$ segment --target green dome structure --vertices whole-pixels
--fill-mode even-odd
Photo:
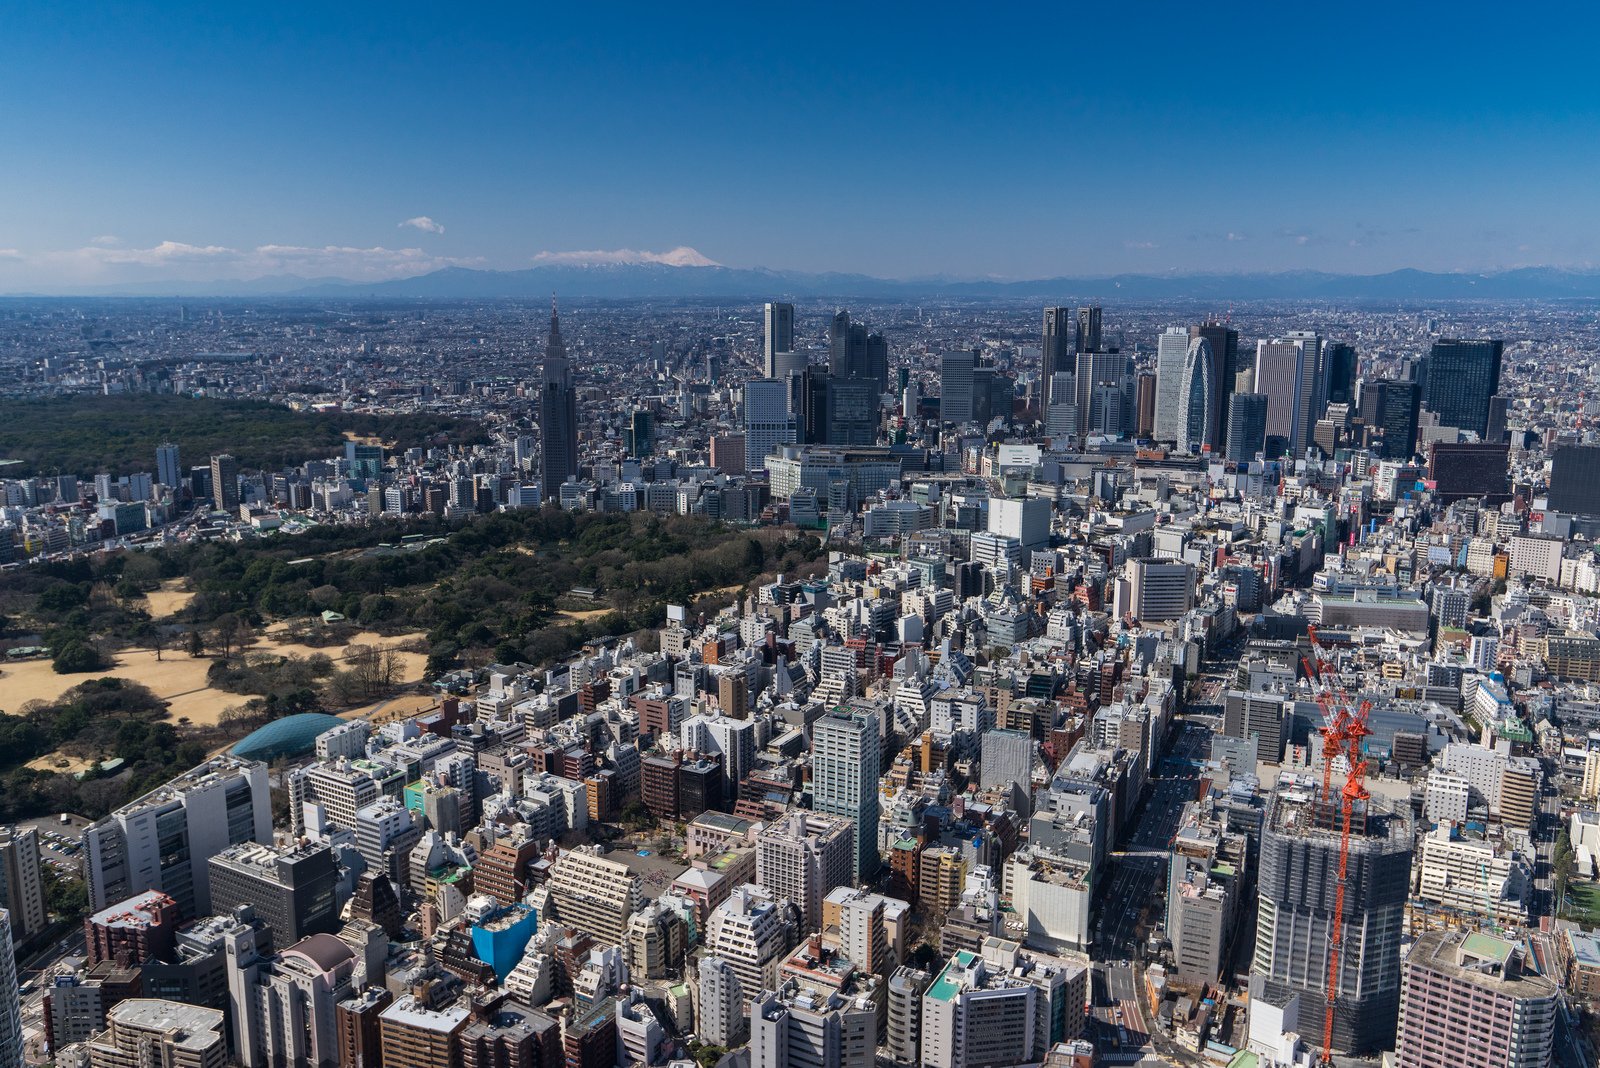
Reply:
[[[267,762],[282,757],[299,755],[312,750],[316,736],[344,723],[339,717],[324,713],[309,712],[292,715],[264,725],[241,740],[232,749],[233,754],[242,758]]]

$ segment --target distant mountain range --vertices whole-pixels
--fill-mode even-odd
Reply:
[[[106,296],[271,297],[335,299],[543,299],[554,292],[564,298],[623,299],[970,298],[1241,301],[1269,299],[1383,302],[1398,301],[1600,298],[1600,270],[1535,267],[1483,273],[1438,273],[1407,269],[1372,275],[1350,275],[1311,271],[1062,277],[1022,281],[969,280],[946,278],[896,280],[844,273],[806,273],[720,266],[674,266],[654,263],[592,264],[560,263],[515,270],[483,270],[451,267],[414,277],[374,283],[284,277],[212,282],[154,282],[102,287],[84,295]]]

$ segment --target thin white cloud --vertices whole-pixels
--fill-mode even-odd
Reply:
[[[665,252],[627,249],[605,250],[541,251],[533,257],[533,262],[543,264],[563,264],[582,265],[655,264],[678,267],[701,267],[722,266],[691,247],[680,246]]]
[[[13,248],[0,248],[0,259],[11,260],[22,260],[24,257],[20,250]]]
[[[407,219],[397,225],[401,228],[409,227],[421,231],[434,234],[442,234],[446,231],[444,226],[428,216],[423,215]]]
[[[1151,250],[1159,247],[1158,243],[1147,241],[1130,241],[1123,242],[1126,248],[1138,250]]]
[[[1247,240],[1247,236],[1242,233],[1230,231],[1226,236],[1226,240],[1230,242],[1238,242]]]
[[[482,257],[443,257],[418,248],[356,247],[331,245],[318,247],[270,244],[241,249],[218,245],[198,245],[168,240],[149,248],[109,248],[95,245],[43,254],[36,258],[48,273],[60,274],[67,281],[119,281],[157,278],[201,281],[232,278],[243,280],[282,274],[310,277],[340,277],[360,282],[412,276],[448,266],[482,265]]]
[[[91,244],[100,247],[112,247],[120,244],[120,238],[114,235],[107,234],[98,236],[92,239]]]

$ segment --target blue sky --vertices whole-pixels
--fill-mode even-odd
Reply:
[[[1590,52],[1600,21],[1593,8],[1380,5],[1062,4],[1039,6],[622,5],[171,4],[12,5],[0,34],[0,289],[55,288],[156,278],[209,279],[280,273],[367,278],[412,274],[450,263],[507,268],[574,253],[687,250],[728,265],[879,274],[1026,277],[1130,271],[1467,269],[1600,262],[1600,84]]]

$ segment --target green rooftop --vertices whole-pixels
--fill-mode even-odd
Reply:
[[[949,974],[953,968],[959,972],[965,971],[977,959],[976,955],[968,951],[960,951],[946,965],[932,985],[928,988],[927,996],[943,1001],[949,1001],[963,988],[960,979],[951,978]]]
[[[1469,956],[1479,960],[1491,961],[1502,965],[1509,959],[1513,946],[1505,940],[1486,935],[1475,933],[1467,936],[1462,945],[1463,956]]]
[[[1532,733],[1523,721],[1519,718],[1513,719],[1509,718],[1495,721],[1495,733],[1514,742],[1532,743],[1533,739]]]

